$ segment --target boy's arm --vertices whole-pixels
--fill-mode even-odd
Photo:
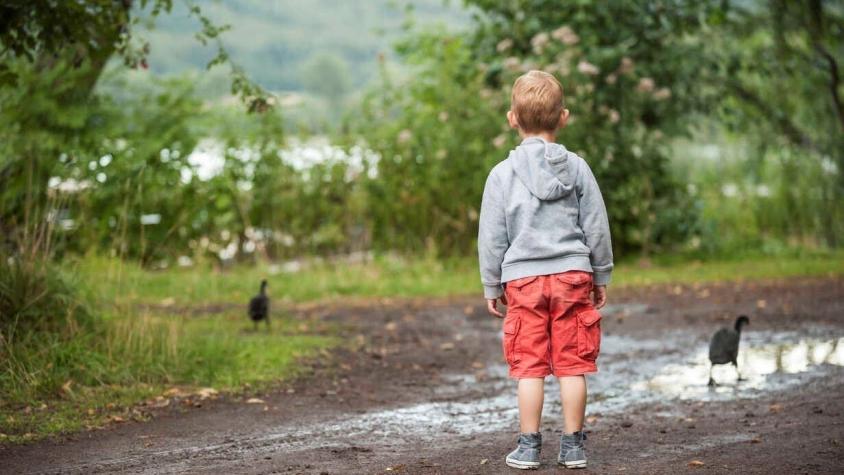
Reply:
[[[579,175],[579,181],[577,189],[579,200],[579,220],[586,239],[586,245],[591,249],[590,260],[593,271],[594,286],[604,286],[609,283],[613,267],[613,257],[610,232],[607,213],[600,189],[591,170],[586,162],[582,160]]]
[[[501,282],[501,265],[509,245],[506,229],[505,214],[505,205],[500,188],[493,174],[489,174],[485,185],[479,221],[478,249],[481,279],[484,289],[484,295],[487,300],[501,297],[503,293]]]

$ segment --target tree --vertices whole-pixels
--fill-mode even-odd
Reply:
[[[764,2],[722,1],[716,10],[706,18],[706,28],[701,30],[700,37],[710,46],[700,58],[700,80],[720,98],[715,104],[723,120],[731,129],[755,138],[761,151],[788,148],[800,151],[805,160],[793,167],[796,173],[805,172],[809,166],[805,159],[814,162],[832,162],[835,169],[828,172],[835,179],[815,181],[814,188],[824,195],[825,208],[814,210],[801,210],[800,215],[813,214],[821,221],[826,244],[833,246],[838,244],[844,210],[841,201],[844,191],[844,82],[840,65],[844,59],[844,2],[813,0],[796,2],[781,0],[772,0]]]
[[[13,242],[43,245],[49,239],[32,239],[46,232],[47,213],[54,209],[49,184],[50,177],[65,176],[67,172],[80,174],[77,160],[90,154],[104,153],[101,140],[109,134],[104,128],[106,108],[101,107],[109,99],[91,94],[110,57],[118,53],[127,67],[145,68],[148,45],[134,35],[133,31],[145,9],[152,18],[172,11],[172,0],[92,0],[60,2],[49,0],[4,0],[0,5],[0,119],[3,125],[0,136],[4,146],[0,158],[0,227],[9,246]],[[196,39],[204,44],[216,43],[217,55],[209,62],[208,67],[226,63],[232,69],[232,91],[246,102],[250,111],[265,111],[270,104],[268,95],[245,76],[240,68],[231,62],[219,39],[226,26],[215,26],[190,0],[186,0],[190,14],[202,24]]]
[[[318,53],[305,63],[301,72],[301,80],[305,88],[309,91],[326,99],[335,114],[342,108],[342,101],[351,88],[350,72],[347,63],[339,57],[333,54],[323,53]]]

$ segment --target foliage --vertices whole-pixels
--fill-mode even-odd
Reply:
[[[483,181],[478,179],[514,145],[514,133],[502,128],[512,80],[529,69],[544,69],[562,80],[572,118],[559,140],[586,159],[599,179],[610,214],[616,251],[652,252],[679,250],[690,243],[708,242],[712,251],[729,249],[716,237],[726,230],[712,227],[716,221],[702,214],[715,206],[688,192],[689,177],[671,172],[671,155],[685,153],[674,145],[694,131],[698,140],[711,140],[714,136],[695,132],[716,119],[755,145],[743,159],[768,173],[767,180],[788,180],[798,174],[801,187],[791,187],[781,195],[787,208],[773,225],[765,203],[753,207],[762,233],[835,247],[841,229],[843,168],[839,59],[842,55],[841,7],[833,2],[694,2],[682,1],[579,2],[467,0],[476,9],[470,34],[454,36],[439,32],[412,32],[397,52],[415,70],[412,82],[387,79],[368,95],[354,131],[382,157],[372,189],[385,211],[373,210],[376,242],[380,247],[414,250],[424,247],[448,253],[470,251],[475,225],[473,221]],[[783,93],[789,91],[780,105],[765,100]],[[812,202],[812,209],[796,205],[800,201]],[[433,117],[451,117],[449,123],[435,121]],[[807,238],[823,234],[823,243]],[[448,109],[456,101],[462,112]],[[458,169],[457,177],[442,179]]]
[[[39,71],[52,69],[57,63],[74,66],[85,65],[89,74],[75,76],[76,83],[75,94],[83,98],[91,91],[112,54],[118,52],[127,67],[147,69],[147,57],[150,52],[149,43],[136,37],[135,33],[141,18],[133,8],[146,11],[147,17],[152,19],[172,11],[174,0],[90,0],[67,2],[56,2],[52,0],[6,0],[0,8],[0,79],[13,80],[16,72],[8,67],[7,62],[22,61],[35,65]],[[214,44],[217,53],[207,62],[207,68],[226,63],[231,68],[231,92],[244,100],[251,112],[263,112],[271,106],[269,95],[258,85],[249,79],[240,66],[232,62],[219,37],[229,27],[225,25],[219,26],[212,22],[192,0],[184,0],[189,16],[198,21],[201,29],[193,36],[201,45]]]
[[[3,258],[0,262],[0,347],[17,344],[22,336],[32,332],[59,333],[69,337],[84,328],[89,328],[92,321],[90,306],[85,297],[80,295],[74,280],[68,276],[56,265],[48,261],[35,261],[27,259]]]
[[[470,58],[463,39],[439,31],[413,37],[399,46],[399,50],[415,69],[412,82],[406,83],[395,80],[384,70],[383,82],[365,102],[355,124],[354,134],[360,134],[366,145],[378,153],[377,175],[368,181],[369,202],[378,204],[369,207],[375,247],[416,251],[422,249],[436,253],[470,253],[475,238],[481,187],[494,156],[488,153],[492,145],[489,133],[502,129],[493,97],[489,103],[478,99],[482,88],[481,78],[466,67]]]
[[[385,228],[397,235],[376,234],[382,246],[413,250],[426,241],[445,252],[469,252],[476,232],[477,209],[486,172],[513,147],[516,133],[507,131],[503,115],[509,106],[509,86],[518,74],[538,67],[560,76],[567,91],[567,104],[573,113],[570,127],[561,132],[561,141],[587,159],[601,183],[612,220],[615,246],[620,249],[639,249],[647,252],[656,245],[681,242],[695,231],[695,209],[666,168],[668,138],[684,132],[679,120],[694,99],[687,94],[696,72],[689,59],[701,44],[679,41],[677,36],[689,19],[675,10],[655,8],[650,2],[570,2],[556,8],[556,2],[525,1],[519,2],[469,2],[479,8],[474,32],[469,38],[448,36],[440,32],[418,34],[397,49],[410,64],[416,66],[413,82],[382,86],[370,96],[356,131],[382,156],[377,183],[379,202],[387,203]],[[542,15],[526,15],[527,10],[547,12]]]
[[[773,169],[781,169],[783,207],[791,222],[775,225],[775,232],[804,240],[811,235],[818,236],[828,246],[840,245],[840,235],[844,230],[841,218],[844,214],[844,111],[841,63],[844,58],[844,6],[841,2],[817,0],[801,2],[777,1],[761,3],[727,2],[708,19],[707,28],[700,32],[701,40],[710,45],[701,56],[700,81],[723,98],[714,109],[717,117],[727,129],[751,142],[746,177],[757,186],[765,185],[762,177]],[[760,211],[760,219],[765,220],[772,210]]]

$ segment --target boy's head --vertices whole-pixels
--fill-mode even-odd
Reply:
[[[562,85],[553,75],[542,71],[532,70],[516,79],[512,89],[511,102],[511,108],[507,115],[510,126],[519,130],[521,134],[553,133],[565,126],[570,112],[565,109],[563,103],[564,97]]]

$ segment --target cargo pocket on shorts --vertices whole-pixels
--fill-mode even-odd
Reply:
[[[505,359],[509,365],[515,365],[518,361],[515,349],[516,340],[520,326],[520,320],[516,314],[508,314],[505,318],[503,328],[503,347]]]
[[[587,360],[594,361],[598,356],[600,350],[601,334],[600,322],[601,316],[597,309],[591,308],[577,311],[577,349],[579,357]]]
[[[517,290],[521,291],[524,289],[526,292],[528,285],[534,282],[538,279],[538,276],[530,276],[513,280],[506,283],[506,288],[512,290]]]
[[[583,303],[589,301],[589,295],[593,286],[592,274],[582,271],[574,271],[555,274],[554,278],[563,284],[563,301],[573,303]]]

